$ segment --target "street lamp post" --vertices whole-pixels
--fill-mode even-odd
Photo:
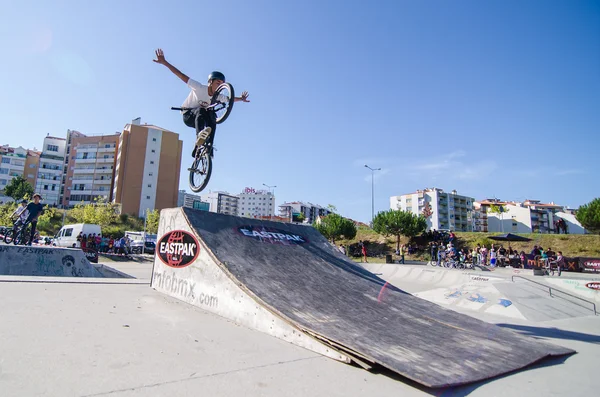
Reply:
[[[268,187],[266,188],[272,189],[273,203],[273,213],[275,210],[275,198],[274,194],[276,186],[277,187],[276,185],[272,186],[268,185],[264,183],[263,182],[263,186]],[[272,219],[272,216],[270,211],[269,215],[269,219]]]
[[[374,171],[379,171],[382,169],[380,168],[372,168],[365,164],[365,167],[371,170],[372,176],[372,216],[371,227],[373,226],[374,214]]]

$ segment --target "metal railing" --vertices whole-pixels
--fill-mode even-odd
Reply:
[[[597,315],[596,304],[593,302],[574,295],[561,290],[536,281],[530,279],[522,276],[514,275],[510,277],[513,283],[515,277],[520,278],[532,283],[543,286],[543,287],[548,288],[550,296],[553,297],[552,292],[553,289],[558,292],[565,295],[575,298],[590,304],[593,306],[593,310],[595,315]]]

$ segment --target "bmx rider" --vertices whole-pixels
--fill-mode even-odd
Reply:
[[[203,144],[210,135],[216,128],[214,113],[209,113],[206,108],[211,104],[212,97],[218,87],[226,81],[224,74],[217,71],[210,73],[208,77],[208,85],[205,85],[195,80],[190,78],[168,62],[165,58],[162,48],[155,51],[156,57],[153,61],[165,66],[185,83],[186,83],[191,90],[181,107],[186,108],[193,108],[183,112],[183,121],[188,127],[195,128],[197,136],[194,150],[191,156],[195,156],[196,148]],[[249,102],[248,97],[248,92],[244,91],[240,97],[235,97],[233,101],[238,102],[238,101]]]

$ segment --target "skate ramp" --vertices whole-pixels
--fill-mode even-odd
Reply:
[[[391,284],[416,296],[434,303],[462,312],[473,312],[490,314],[509,318],[534,321],[544,321],[593,315],[593,307],[589,304],[560,293],[550,295],[547,287],[527,281],[527,277],[517,277],[514,283],[510,277],[500,275],[496,276],[481,271],[452,269],[424,266],[409,266],[394,264],[378,264],[364,263],[364,267],[381,277]],[[564,280],[545,278],[537,281],[552,285],[560,285],[560,290],[567,291],[567,286],[578,287],[580,293],[587,293],[588,300],[596,291],[579,285],[584,281]]]
[[[0,245],[0,275],[31,276],[72,277],[84,277],[103,278],[104,276],[88,261],[83,252],[79,249],[48,247],[16,246],[9,245]]]
[[[152,286],[157,290],[242,324],[339,360],[356,362],[366,368],[375,365],[381,365],[423,385],[434,388],[453,386],[483,380],[520,369],[547,357],[571,354],[572,350],[538,341],[458,313],[404,292],[349,260],[335,249],[312,227],[242,218],[182,208],[162,210]]]

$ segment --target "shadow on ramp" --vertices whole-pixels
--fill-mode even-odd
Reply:
[[[523,335],[531,336],[537,338],[544,338],[561,339],[572,340],[596,344],[600,344],[600,335],[596,335],[564,330],[559,329],[554,327],[550,328],[500,323],[498,326],[514,330]]]

